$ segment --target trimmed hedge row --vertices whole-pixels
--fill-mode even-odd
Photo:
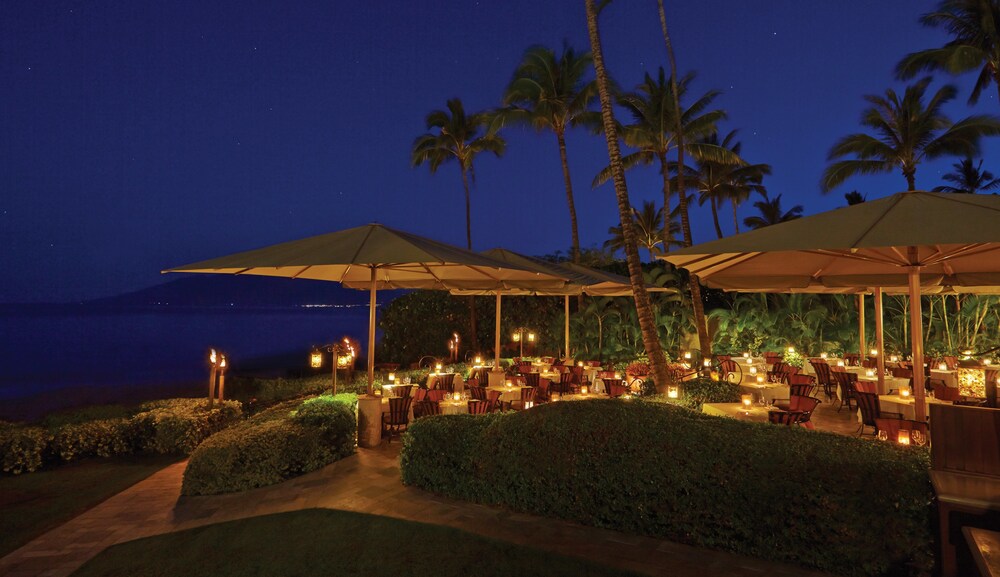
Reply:
[[[932,565],[932,491],[928,476],[928,451],[825,433],[711,417],[670,405],[632,400],[595,400],[552,403],[514,414],[441,416],[414,421],[403,441],[401,465],[403,483],[453,497],[629,532],[656,536],[704,547],[722,549],[847,575],[921,574]]]
[[[341,394],[336,396],[325,395],[301,401],[292,401],[275,406],[244,422],[209,437],[193,452],[185,470],[182,488],[183,495],[204,495],[240,491],[273,484],[320,468],[353,453],[355,449],[357,428],[356,412],[357,396],[352,394]]]
[[[3,473],[19,474],[34,471],[47,464],[70,461],[88,457],[104,457],[141,452],[188,454],[205,438],[241,419],[242,411],[240,403],[228,400],[209,411],[203,398],[190,399],[182,398],[148,402],[132,410],[133,414],[112,418],[89,420],[68,415],[54,421],[62,424],[51,428],[5,424],[0,427],[0,449]]]
[[[724,381],[718,381],[703,377],[700,377],[683,382],[678,385],[679,395],[677,399],[671,399],[664,395],[658,395],[651,400],[673,404],[699,411],[703,403],[716,403],[741,402],[741,390],[739,385]]]

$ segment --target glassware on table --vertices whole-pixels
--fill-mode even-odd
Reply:
[[[882,441],[887,441],[888,439],[888,432],[885,430],[879,430],[877,435],[879,440]]]
[[[911,441],[918,446],[924,446],[926,442],[926,438],[922,432],[918,430],[911,430]]]

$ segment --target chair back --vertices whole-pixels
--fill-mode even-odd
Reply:
[[[417,388],[413,395],[414,399],[414,402],[418,403],[426,399],[427,389]]]
[[[432,401],[426,400],[419,401],[414,404],[414,419],[426,416],[437,415],[441,414],[440,404]]]
[[[617,398],[627,393],[628,389],[626,386],[622,385],[620,380],[615,380],[605,380],[605,388],[610,398]]]
[[[877,393],[877,383],[872,381],[860,381],[854,381],[854,389],[857,391],[872,393]]]
[[[782,353],[774,352],[764,352],[765,363],[770,365],[780,361],[783,357]]]
[[[943,357],[943,362],[945,362],[949,370],[956,370],[958,367],[958,360],[956,356],[948,355]]]
[[[807,383],[797,383],[789,385],[790,393],[790,397],[793,398],[796,396],[806,397],[810,397],[815,387],[815,385]]]
[[[454,387],[455,373],[450,373],[444,374],[438,376],[436,384],[437,384],[436,388],[449,392],[454,392]]]
[[[527,374],[532,372],[533,366],[531,362],[526,361],[522,361],[517,363],[517,369],[518,373],[523,374],[521,375]]]
[[[401,425],[409,423],[409,412],[413,398],[408,396],[406,397],[389,397],[389,415],[388,424],[393,425]]]
[[[486,388],[483,386],[471,386],[469,388],[472,399],[483,401],[487,401],[486,392]]]
[[[816,380],[815,376],[803,374],[794,373],[788,375],[788,380],[790,385],[795,385],[808,384],[810,385],[815,384]]]
[[[854,397],[857,401],[862,417],[862,423],[868,426],[877,427],[876,419],[881,418],[881,414],[878,396],[876,393],[872,393],[859,391],[854,391]]]
[[[413,385],[396,385],[393,389],[395,396],[402,397],[411,397],[412,393]]]
[[[935,470],[992,477],[1000,477],[1000,410],[996,409],[933,403],[929,405],[932,426],[931,435],[931,469]]]
[[[489,410],[489,404],[487,401],[479,400],[468,400],[468,414],[486,414]]]
[[[543,379],[535,390],[535,400],[541,402],[546,402],[550,399],[549,390],[549,381]]]
[[[717,355],[716,360],[720,362],[720,363],[726,361],[731,360],[731,356],[730,354],[727,354],[723,355]]]
[[[526,388],[521,388],[521,398],[522,408],[526,407],[526,403],[532,403],[535,401],[536,391],[536,387]]]
[[[533,388],[538,386],[540,381],[540,373],[527,373],[523,375],[525,385]]]
[[[912,378],[913,374],[913,370],[903,367],[896,367],[891,369],[892,376],[898,378]]]
[[[938,381],[938,383],[934,384],[932,388],[935,398],[939,400],[950,401],[954,401],[959,400],[960,392],[958,388],[949,387],[942,381]]]
[[[487,405],[486,412],[493,412],[497,411],[501,409],[501,403],[500,399],[502,395],[501,391],[495,390],[487,390],[487,399],[486,403]]]
[[[799,423],[803,413],[796,411],[768,411],[768,419],[771,424],[781,424],[789,426]]]
[[[830,367],[825,361],[816,362],[810,361],[811,364],[815,371],[817,382],[822,385],[828,384],[831,380]]]
[[[488,368],[481,367],[473,371],[473,378],[477,381],[477,385],[485,387],[489,385],[489,372],[490,372]]]
[[[790,395],[789,410],[792,411],[796,411],[804,413],[805,415],[802,421],[806,421],[816,407],[821,401],[816,397],[797,395]]]
[[[583,385],[584,367],[579,366],[575,365],[570,368],[571,382],[572,384]]]
[[[735,382],[730,378],[731,374],[735,378],[741,377],[742,371],[737,363],[727,356],[721,361],[719,367],[720,379]]]
[[[442,389],[429,389],[426,394],[426,399],[434,402],[438,402],[442,401],[448,392]]]
[[[895,441],[898,437],[899,430],[903,430],[918,431],[924,435],[928,435],[928,425],[914,420],[891,418],[881,418],[876,418],[876,426],[879,431],[886,431],[890,441]]]
[[[845,365],[850,366],[858,366],[859,364],[860,355],[857,353],[845,353],[844,356]]]

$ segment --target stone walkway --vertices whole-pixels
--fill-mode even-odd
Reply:
[[[357,454],[320,470],[277,485],[236,494],[202,497],[180,497],[180,488],[185,462],[174,464],[0,559],[0,574],[9,577],[65,577],[110,545],[143,537],[241,518],[308,508],[341,509],[454,527],[484,536],[543,549],[649,575],[678,577],[817,576],[824,574],[727,553],[691,547],[664,540],[621,533],[444,498],[400,484],[398,461],[399,443],[376,449],[359,450]]]

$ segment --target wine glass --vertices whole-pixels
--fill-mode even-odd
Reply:
[[[917,430],[911,430],[911,438],[914,443],[918,446],[922,446],[926,443],[926,439],[924,435],[921,431]]]
[[[887,441],[888,439],[888,432],[885,430],[879,430],[878,433],[878,439],[881,441]]]

